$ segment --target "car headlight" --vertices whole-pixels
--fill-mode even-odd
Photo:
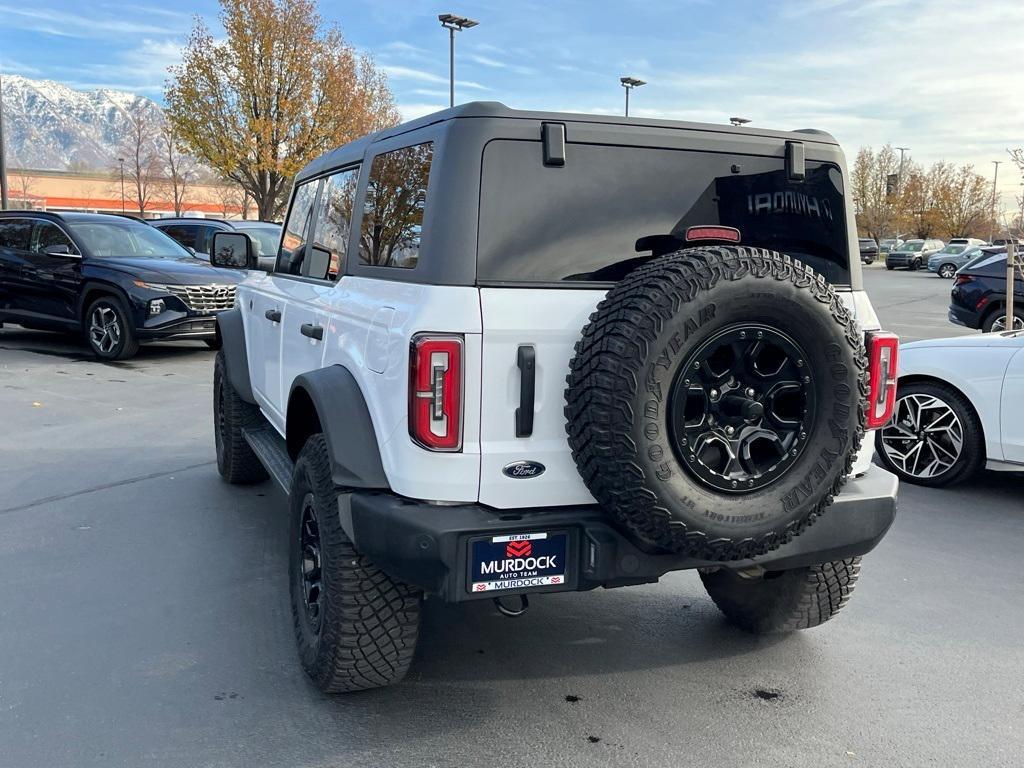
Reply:
[[[167,293],[172,293],[172,286],[165,284],[152,283],[139,280],[134,280],[133,282],[135,286],[149,290]]]

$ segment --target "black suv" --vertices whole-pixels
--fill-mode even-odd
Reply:
[[[1007,330],[1006,305],[1007,290],[1006,285],[1007,253],[1005,248],[990,247],[983,248],[984,254],[973,259],[958,270],[952,290],[948,318],[953,323],[986,332],[997,332]],[[1014,328],[1024,328],[1024,283],[1018,274],[1015,284]]]
[[[134,355],[143,340],[196,339],[216,347],[215,314],[233,306],[238,273],[216,268],[196,258],[168,236],[145,223],[116,215],[27,211],[0,211],[0,323],[13,323],[35,330],[82,330],[95,354],[104,359],[123,359]]]
[[[872,238],[859,238],[859,247],[860,259],[863,264],[868,265],[874,263],[877,259],[879,255],[879,247],[876,241]]]
[[[213,233],[225,231],[243,231],[251,237],[261,257],[269,257],[268,262],[262,266],[269,270],[276,256],[281,236],[281,224],[257,220],[232,220],[189,217],[175,217],[149,221],[148,223],[164,232],[182,245],[193,250],[202,259],[208,261]]]

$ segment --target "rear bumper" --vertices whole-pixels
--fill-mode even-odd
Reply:
[[[948,320],[955,324],[974,329],[980,328],[981,322],[981,314],[956,304],[950,304],[948,312]]]
[[[865,475],[849,481],[840,495],[824,515],[795,540],[764,556],[725,564],[648,550],[625,536],[597,506],[499,510],[479,505],[437,506],[382,493],[354,492],[340,497],[339,509],[342,525],[359,551],[392,576],[452,603],[511,594],[576,591],[653,582],[672,571],[724,565],[733,569],[755,566],[778,570],[811,565],[865,554],[876,546],[895,519],[897,477],[874,465]],[[554,530],[568,532],[565,584],[476,594],[469,592],[469,544],[470,538]]]

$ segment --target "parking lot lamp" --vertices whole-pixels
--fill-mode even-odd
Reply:
[[[1002,161],[992,161],[995,167],[994,174],[992,192],[992,223],[990,239],[990,243],[994,241],[997,228],[997,216],[996,212],[997,206],[997,191],[998,167]]]
[[[634,88],[642,86],[647,82],[630,76],[620,77],[620,84],[625,88],[625,116],[629,117],[629,99],[630,91]]]
[[[6,165],[6,159],[3,129],[2,86],[2,80],[0,80],[0,209],[5,210],[8,208],[8,191]]]
[[[477,26],[479,22],[468,18],[449,13],[439,15],[438,18],[444,28],[448,29],[450,34],[450,107],[453,107],[455,103],[455,32],[470,28]]]
[[[120,175],[121,197],[121,203],[122,213],[125,213],[125,199],[124,176],[124,163],[125,161],[123,157],[119,157],[118,160],[120,167]]]

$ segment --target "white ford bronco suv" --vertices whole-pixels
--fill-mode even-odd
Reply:
[[[232,310],[220,314],[213,390],[218,470],[229,483],[276,480],[289,495],[291,597],[301,664],[319,687],[332,693],[387,685],[403,678],[413,658],[424,595],[451,601],[490,599],[507,615],[525,611],[528,595],[650,583],[672,570],[698,569],[710,596],[732,622],[752,632],[783,632],[819,625],[847,603],[864,556],[894,522],[897,479],[872,463],[867,433],[889,420],[895,394],[897,338],[881,331],[862,284],[846,164],[834,138],[815,130],[790,132],[615,117],[515,111],[496,103],[470,103],[359,139],[315,160],[297,175],[273,272],[257,272],[254,245],[243,232],[216,233],[211,258],[217,266],[249,268]]]

